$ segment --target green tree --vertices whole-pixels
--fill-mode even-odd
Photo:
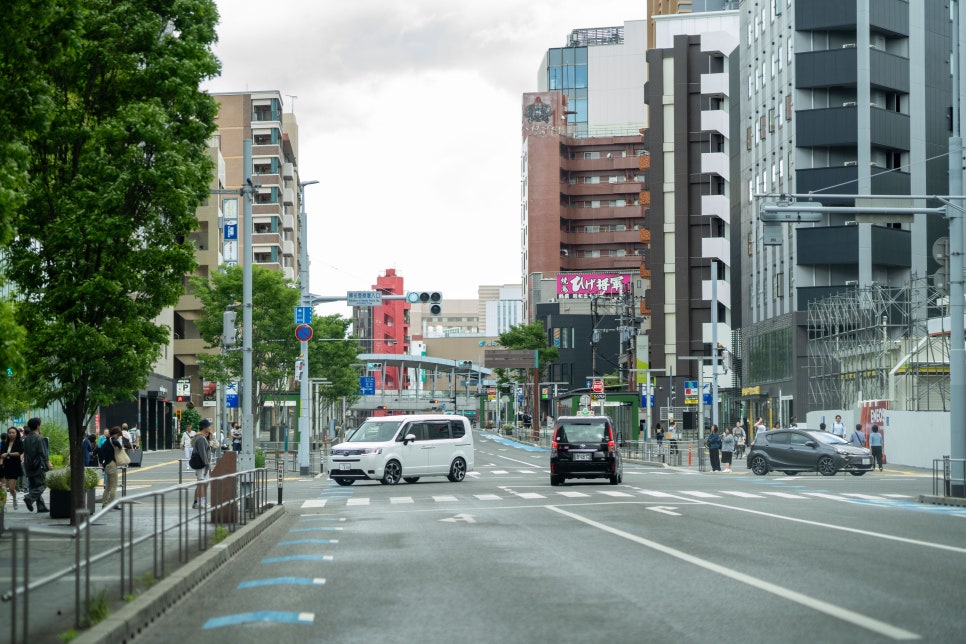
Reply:
[[[34,72],[49,85],[50,126],[28,139],[29,178],[8,259],[8,274],[21,296],[16,319],[27,329],[25,378],[38,405],[59,402],[67,418],[71,447],[73,508],[81,506],[83,491],[82,432],[98,407],[129,398],[143,386],[169,337],[169,330],[155,321],[164,308],[175,304],[183,290],[184,276],[194,270],[194,248],[187,236],[197,227],[196,208],[207,199],[214,165],[206,146],[215,128],[216,102],[198,87],[219,72],[219,63],[210,50],[216,38],[217,11],[212,0],[77,0],[66,5],[78,7],[73,40],[62,56],[38,61]]]
[[[311,378],[324,378],[330,382],[322,390],[321,396],[324,402],[330,404],[345,398],[349,406],[358,399],[359,383],[359,370],[354,365],[362,348],[358,341],[346,337],[351,320],[335,315],[313,318],[313,339],[309,344],[309,370]]]
[[[300,345],[294,334],[294,307],[299,303],[299,292],[281,272],[254,265],[252,269],[252,367],[254,383],[252,401],[256,432],[260,419],[259,411],[282,388],[287,389],[294,375],[295,363],[300,351]],[[243,280],[243,266],[223,267],[208,279],[198,276],[190,278],[191,291],[201,300],[205,313],[196,323],[200,335],[213,350],[222,346],[222,318],[225,308],[242,300]],[[230,351],[223,353],[214,351],[199,356],[199,372],[205,379],[221,382],[239,379],[242,373],[242,351]],[[243,314],[239,311],[237,322],[241,326]]]
[[[53,116],[51,108],[51,85],[41,71],[44,65],[60,62],[72,41],[77,17],[75,3],[70,0],[10,0],[4,3],[4,15],[0,25],[0,98],[0,128],[5,133],[0,139],[0,249],[7,245],[14,234],[15,218],[26,201],[26,191],[29,179],[29,142],[46,131]],[[24,410],[28,405],[18,384],[23,367],[22,354],[23,329],[15,320],[14,305],[8,296],[0,299],[0,417],[6,418]],[[0,268],[0,291],[6,281]],[[0,251],[0,267],[4,262]],[[9,370],[13,377],[5,377]]]
[[[519,350],[537,350],[537,371],[542,372],[545,367],[556,360],[559,355],[559,350],[550,344],[543,323],[539,322],[535,322],[528,324],[512,325],[510,329],[499,336],[499,343],[504,349]],[[530,380],[532,370],[520,369],[495,369],[497,377],[498,387],[502,390],[507,383],[525,382]],[[536,391],[537,383],[535,379],[532,385],[532,391]]]

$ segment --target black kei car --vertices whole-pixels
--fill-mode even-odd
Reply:
[[[817,472],[825,476],[832,476],[842,470],[859,477],[873,468],[873,460],[869,449],[857,447],[828,432],[792,429],[784,429],[759,433],[748,454],[746,462],[748,469],[757,475],[765,475],[774,470],[781,471],[788,475],[794,475],[800,472]]]
[[[608,478],[611,485],[616,485],[622,482],[623,469],[620,448],[622,444],[620,436],[611,419],[606,416],[572,416],[558,418],[551,444],[550,469],[550,483],[554,486],[563,484],[567,478]]]

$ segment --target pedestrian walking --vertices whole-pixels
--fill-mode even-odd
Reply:
[[[36,417],[29,419],[27,426],[27,432],[23,440],[24,447],[23,466],[24,474],[27,480],[27,493],[23,500],[29,511],[33,511],[36,503],[37,513],[45,513],[50,512],[41,497],[46,489],[46,472],[53,469],[50,461],[47,444],[44,440],[41,433],[41,419]]]
[[[835,420],[832,424],[831,429],[831,434],[838,436],[844,440],[846,435],[846,429],[842,419],[841,415],[836,415]]]
[[[739,418],[732,429],[735,440],[735,457],[740,458],[743,456],[746,442],[746,433]]]
[[[715,423],[710,426],[710,433],[706,439],[706,443],[709,450],[711,469],[712,472],[716,472],[721,471],[720,452],[722,444],[721,436],[718,432],[718,427]]]
[[[882,463],[883,447],[883,435],[879,432],[879,428],[877,425],[873,425],[871,429],[872,432],[869,436],[869,446],[872,452],[874,459],[874,466],[878,467],[879,471],[883,471]]]
[[[672,455],[678,453],[678,433],[675,419],[669,419],[669,425],[665,433],[665,437],[669,440],[669,450]]]
[[[99,459],[104,468],[105,476],[105,487],[102,499],[102,510],[115,500],[118,478],[118,466],[116,458],[116,451],[123,451],[122,432],[121,427],[115,426],[109,430],[108,438],[98,448]],[[115,510],[121,510],[120,506],[115,506]]]
[[[194,471],[199,484],[196,486],[193,507],[195,509],[207,507],[206,490],[207,486],[206,482],[209,476],[211,460],[211,450],[209,442],[209,437],[211,433],[211,420],[203,419],[199,425],[199,431],[195,437],[192,456],[188,463]]]
[[[17,484],[17,479],[23,476],[22,459],[24,448],[23,441],[16,427],[9,427],[0,444],[0,476],[12,499],[13,510],[18,509]]]
[[[186,425],[181,437],[181,446],[184,452],[185,467],[185,471],[190,471],[191,469],[189,465],[190,460],[193,450],[193,441],[195,437],[195,433],[190,425]]]
[[[85,468],[91,465],[92,461],[95,457],[92,450],[92,436],[85,432],[82,442],[84,465]]]
[[[724,468],[722,471],[726,473],[731,473],[732,458],[735,447],[735,440],[731,428],[727,428],[724,435],[721,438],[721,462]]]
[[[865,437],[862,431],[862,424],[856,424],[855,429],[851,435],[849,441],[851,444],[857,447],[865,447]]]

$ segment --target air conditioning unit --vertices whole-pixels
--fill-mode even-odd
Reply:
[[[846,166],[855,166],[857,165],[857,161],[855,160],[848,160],[850,161],[845,161],[844,164]]]
[[[845,283],[846,286],[856,286],[858,285],[858,281],[856,280],[846,280]]]
[[[846,101],[848,102],[843,102],[842,105],[844,107],[853,107],[857,106],[857,102],[855,101]]]
[[[842,47],[843,49],[850,48],[854,48],[856,47],[856,43],[845,43],[847,44],[843,44]]]
[[[848,220],[850,221],[846,221],[845,224],[847,226],[855,226],[857,225],[857,221],[853,220]]]

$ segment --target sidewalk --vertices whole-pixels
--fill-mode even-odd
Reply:
[[[131,502],[123,512],[109,512],[92,522],[90,537],[91,556],[120,544],[122,520],[125,542],[134,541],[134,547],[124,553],[124,559],[117,553],[91,565],[91,603],[102,605],[111,615],[122,610],[162,577],[167,578],[213,545],[214,524],[195,520],[203,516],[196,511],[187,510],[192,523],[182,532],[183,540],[173,526],[179,519],[179,495],[171,494],[157,505],[164,521],[156,520],[154,502]],[[43,534],[31,534],[28,541],[21,532],[17,544],[17,587],[23,587],[25,566],[31,584],[73,567],[78,542],[70,538],[71,528],[68,519],[51,519],[49,515],[28,512],[22,500],[16,511],[8,498],[4,514],[4,530],[0,542],[0,641],[20,641],[23,627],[24,594],[17,595],[17,636],[12,638],[11,621],[13,605],[11,599],[14,547],[14,536],[10,528],[22,527],[43,528]],[[56,636],[73,628],[75,611],[75,575],[71,573],[29,592],[28,641],[58,641]],[[127,475],[127,495],[123,498],[119,481],[118,500],[177,485],[181,471],[182,450],[145,452],[141,468],[129,468]],[[133,588],[121,588],[120,577],[122,566],[133,568]],[[246,525],[239,525],[234,536],[253,524],[252,520]],[[164,526],[155,542],[155,527],[160,524]],[[194,479],[189,472],[184,478],[185,483]],[[99,500],[103,490],[99,487],[96,495]],[[83,538],[80,542],[82,558],[84,543]],[[154,546],[163,539],[163,548]],[[50,505],[47,491],[44,502]]]

